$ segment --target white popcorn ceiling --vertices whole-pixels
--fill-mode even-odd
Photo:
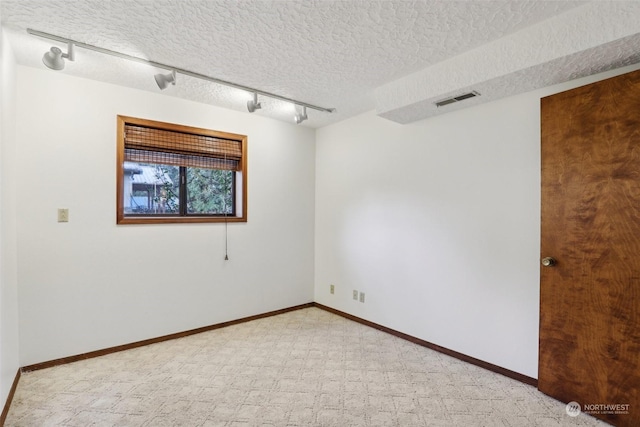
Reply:
[[[26,34],[26,27],[184,69],[324,107],[338,109],[332,114],[308,110],[309,120],[302,125],[318,128],[376,108],[381,116],[404,123],[598,71],[639,61],[637,38],[624,31],[614,32],[608,26],[631,25],[606,19],[608,2],[597,10],[605,15],[601,26],[575,29],[588,33],[572,35],[589,39],[586,47],[562,45],[563,51],[538,58],[537,51],[553,51],[558,39],[527,37],[545,28],[578,19],[576,13],[595,8],[594,3],[579,1],[437,1],[231,0],[0,0],[0,17],[19,64],[43,69],[42,54],[53,45],[66,49],[62,44]],[[127,86],[246,112],[246,102],[252,94],[178,74],[177,84],[161,92],[156,85],[152,74],[166,71],[77,48],[75,62],[68,62],[62,73]],[[261,97],[263,108],[252,114],[292,122],[294,107],[289,103]],[[433,102],[467,89],[480,91],[483,96],[441,109],[432,108]],[[607,35],[593,42],[588,35],[593,32]],[[639,23],[637,3],[629,9]],[[512,52],[520,52],[515,65],[511,62]],[[452,66],[465,72],[451,72]],[[636,2],[612,2],[625,5]]]

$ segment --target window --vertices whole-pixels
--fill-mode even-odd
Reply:
[[[247,179],[247,136],[122,116],[118,116],[117,177],[117,224],[246,221]]]

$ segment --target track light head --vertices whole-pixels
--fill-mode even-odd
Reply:
[[[252,113],[256,110],[262,108],[260,103],[257,100],[257,92],[254,92],[252,100],[247,101],[247,108],[250,113]]]
[[[44,65],[51,69],[56,70],[61,70],[65,67],[65,62],[62,56],[62,52],[60,48],[56,47],[51,47],[50,51],[46,52],[43,57],[43,61]]]
[[[157,74],[154,76],[157,84],[160,89],[163,90],[167,88],[169,84],[175,85],[176,83],[176,72],[174,69],[171,73],[167,74]]]
[[[60,48],[54,46],[47,52],[43,56],[43,61],[44,65],[51,69],[56,70],[60,70],[64,69],[65,65],[64,57],[73,62],[75,58],[74,51],[74,46],[71,42],[68,45],[68,53],[64,54]]]
[[[302,112],[300,113],[296,113],[296,115],[294,117],[295,123],[298,124],[302,123],[303,121],[308,119],[308,118],[306,110],[306,106],[303,106],[302,108]]]

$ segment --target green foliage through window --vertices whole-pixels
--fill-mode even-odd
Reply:
[[[187,206],[187,214],[232,214],[234,209],[233,192],[233,186],[234,172],[225,170],[191,168],[186,168]]]

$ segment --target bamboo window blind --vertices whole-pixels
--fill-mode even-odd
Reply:
[[[164,164],[189,167],[240,171],[242,167],[242,141],[148,127],[126,123],[124,127],[124,160],[142,163]]]

